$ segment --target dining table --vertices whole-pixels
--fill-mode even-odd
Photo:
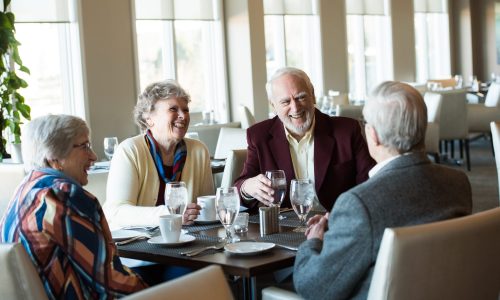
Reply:
[[[265,251],[257,253],[248,253],[242,255],[223,249],[218,250],[212,249],[205,251],[198,255],[191,257],[181,255],[181,253],[216,245],[220,242],[221,238],[225,237],[225,230],[220,222],[197,222],[192,225],[182,227],[187,233],[195,237],[193,241],[175,246],[169,245],[153,244],[145,240],[140,240],[124,245],[117,246],[119,257],[136,259],[174,266],[186,267],[193,269],[199,269],[214,264],[221,266],[226,275],[242,277],[242,288],[237,298],[242,299],[257,299],[256,276],[267,274],[285,268],[293,266],[298,247],[306,239],[303,232],[292,231],[300,225],[299,219],[293,210],[285,210],[281,213],[282,217],[279,221],[279,232],[266,235],[260,235],[259,215],[250,215],[248,231],[242,234],[232,234],[241,242],[260,242],[273,243],[274,247]],[[311,212],[309,216],[319,213],[324,212]]]

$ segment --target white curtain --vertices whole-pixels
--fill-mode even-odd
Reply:
[[[264,14],[267,15],[318,15],[318,0],[264,0]]]
[[[216,0],[135,0],[136,18],[138,20],[216,20],[220,19],[219,10],[220,12],[219,4],[220,2]]]

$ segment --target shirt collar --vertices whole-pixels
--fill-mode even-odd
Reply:
[[[380,170],[392,161],[397,158],[401,156],[400,154],[395,156],[394,156],[387,159],[381,162],[376,164],[368,173],[369,178],[371,178],[377,174]]]

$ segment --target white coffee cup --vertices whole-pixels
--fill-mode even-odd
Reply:
[[[173,243],[178,242],[181,233],[182,225],[182,215],[178,214],[173,214],[171,215],[163,215],[159,217],[159,226],[161,234],[163,241],[169,243]]]
[[[197,197],[197,202],[200,207],[201,207],[200,214],[197,219],[201,221],[215,221],[216,219],[216,206],[215,195],[208,195],[206,196],[201,196]]]

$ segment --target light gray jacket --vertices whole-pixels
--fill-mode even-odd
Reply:
[[[324,234],[324,241],[317,239],[310,239],[303,243],[298,250],[294,268],[294,286],[298,293],[306,299],[366,299],[375,263],[383,234],[385,228],[407,226],[443,220],[470,214],[472,209],[471,187],[467,177],[463,172],[431,163],[423,152],[415,152],[398,157],[385,166],[373,177],[339,196],[332,210],[328,223],[329,230]]]

